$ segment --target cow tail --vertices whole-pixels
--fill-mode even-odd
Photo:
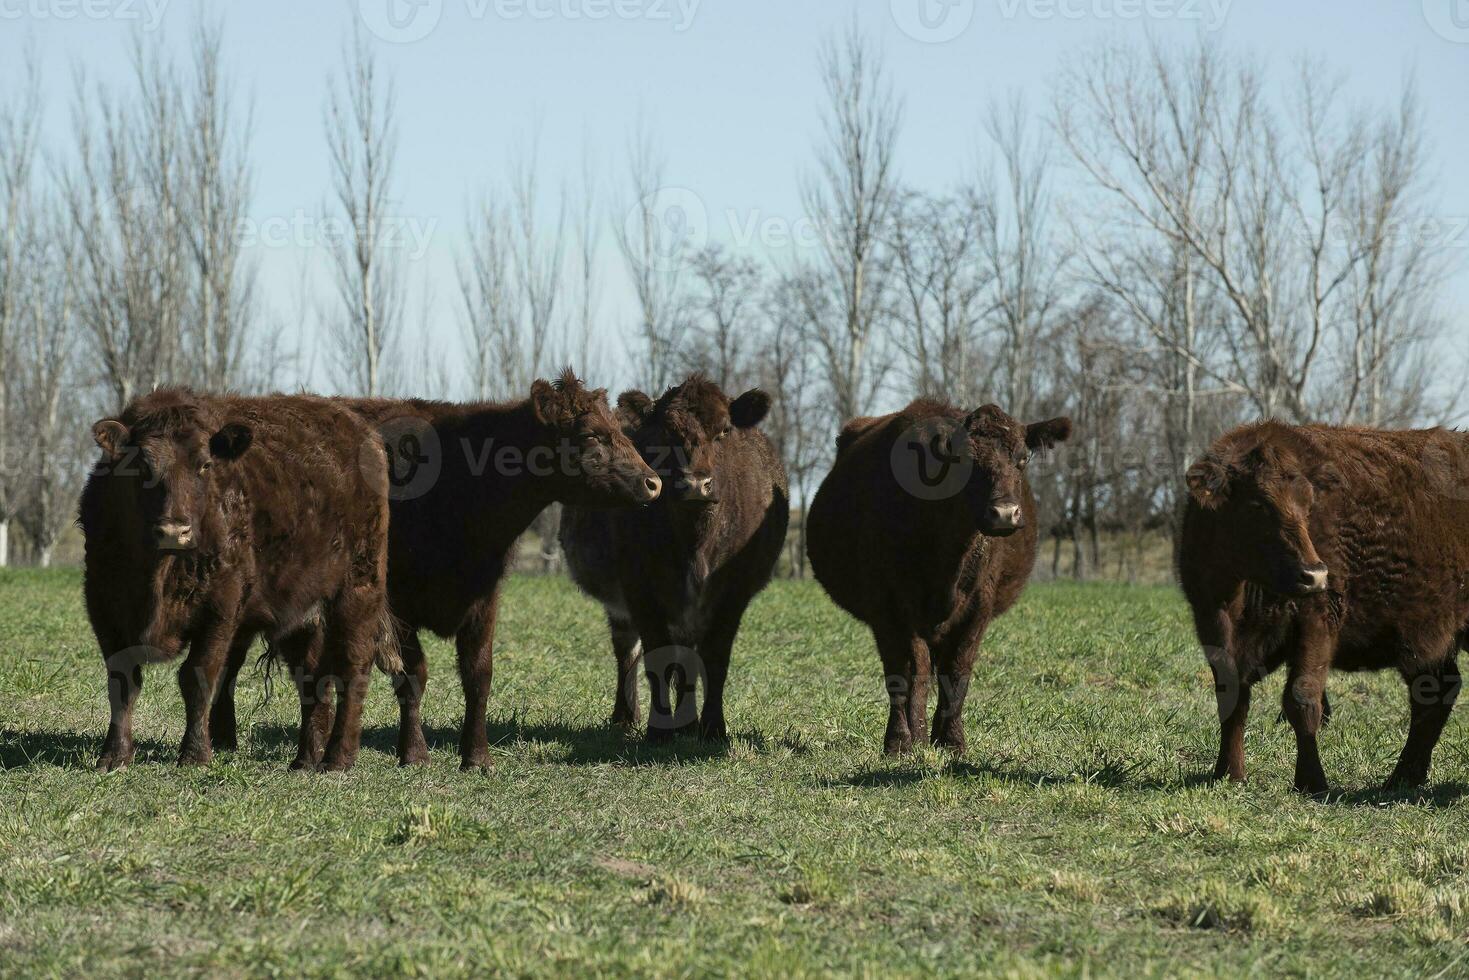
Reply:
[[[379,618],[376,642],[375,664],[379,670],[390,675],[401,674],[404,670],[399,641],[399,623],[385,603]]]

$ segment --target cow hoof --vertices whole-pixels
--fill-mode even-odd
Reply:
[[[132,760],[130,756],[125,756],[103,755],[96,764],[95,769],[100,772],[110,772],[119,770],[125,768],[130,765]]]
[[[317,760],[311,759],[305,759],[298,757],[291,762],[289,766],[289,771],[298,772],[315,772],[319,770],[320,764]]]
[[[190,768],[208,766],[212,760],[212,754],[207,755],[202,753],[191,753],[187,754],[181,754],[177,762],[178,767]]]
[[[912,752],[913,748],[913,744],[911,739],[906,739],[900,740],[890,739],[885,742],[883,751],[886,756],[895,756],[908,754]]]
[[[716,726],[701,726],[698,733],[700,739],[707,742],[722,743],[728,742],[729,738],[726,727],[723,723]]]
[[[399,761],[400,767],[427,766],[430,762],[430,757],[426,748],[421,748],[400,754]]]
[[[1408,790],[1419,788],[1427,783],[1427,773],[1405,772],[1395,771],[1383,785],[1383,790],[1390,792]]]

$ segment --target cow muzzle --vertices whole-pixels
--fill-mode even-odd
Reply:
[[[686,502],[695,503],[716,503],[718,498],[714,485],[714,479],[710,476],[687,476],[680,481],[680,499]]]
[[[1012,534],[1024,527],[1025,522],[1019,504],[1014,502],[994,502],[982,513],[981,530],[986,535],[1000,537]]]
[[[1299,572],[1294,578],[1290,592],[1295,595],[1302,596],[1319,594],[1326,591],[1329,577],[1329,571],[1326,565],[1321,563],[1303,565]]]
[[[183,521],[161,521],[153,527],[153,537],[155,545],[161,550],[187,550],[193,548],[195,543],[194,530],[191,523]]]

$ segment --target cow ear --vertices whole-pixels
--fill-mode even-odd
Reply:
[[[743,393],[730,403],[729,412],[732,424],[736,427],[744,429],[751,428],[759,424],[766,416],[771,406],[771,397],[758,387]]]
[[[1206,509],[1216,509],[1227,500],[1229,488],[1229,469],[1221,460],[1211,456],[1207,456],[1189,468],[1186,475],[1186,480],[1190,494],[1199,505]]]
[[[532,383],[530,401],[537,420],[546,425],[556,425],[561,416],[561,401],[559,393],[553,384],[543,379],[538,379]]]
[[[618,411],[632,424],[639,425],[645,422],[651,416],[654,406],[653,400],[646,394],[639,390],[629,390],[624,392],[618,397],[617,404]]]
[[[115,419],[104,419],[95,423],[92,430],[94,440],[107,456],[114,461],[120,458],[124,446],[130,434],[129,429],[121,422]]]
[[[211,437],[209,444],[211,455],[222,460],[233,460],[238,458],[249,449],[253,441],[253,432],[249,426],[237,423],[231,423],[224,426]]]
[[[1026,428],[1026,445],[1032,450],[1051,449],[1056,444],[1067,440],[1072,433],[1072,423],[1068,417],[1059,417],[1048,420],[1029,424]]]

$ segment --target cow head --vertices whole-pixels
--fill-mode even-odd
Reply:
[[[1187,471],[1186,480],[1192,501],[1201,511],[1227,528],[1227,542],[1211,560],[1248,581],[1282,595],[1303,596],[1326,591],[1329,571],[1314,548],[1308,526],[1316,490],[1303,471],[1300,455],[1292,446],[1263,441],[1247,448],[1221,442]]]
[[[716,383],[696,373],[654,402],[641,392],[628,392],[619,398],[619,414],[634,424],[633,439],[643,458],[659,473],[668,489],[665,495],[670,501],[694,504],[718,503],[725,479],[722,470],[729,449],[745,430],[753,429],[765,418],[770,406],[770,397],[759,389],[751,389],[731,401]]]
[[[991,403],[976,409],[966,416],[956,437],[967,438],[967,447],[962,447],[974,466],[964,492],[982,534],[998,537],[1009,536],[1024,527],[1025,520],[1021,506],[1024,490],[1024,472],[1034,452],[1050,448],[1069,437],[1072,428],[1069,418],[1062,417],[1023,425]]]
[[[591,507],[614,507],[648,503],[657,498],[663,485],[657,474],[647,466],[610,411],[605,389],[588,390],[568,367],[554,382],[538,380],[532,384],[531,406],[537,420],[550,429],[551,441],[559,449],[552,479],[556,481],[556,499],[569,504]]]
[[[160,551],[185,551],[212,544],[211,531],[222,522],[220,475],[250,448],[253,436],[250,426],[217,418],[205,404],[175,392],[158,392],[139,401],[119,418],[105,418],[93,425],[93,438],[103,452],[109,478],[123,481],[130,490],[144,529],[145,545]]]

